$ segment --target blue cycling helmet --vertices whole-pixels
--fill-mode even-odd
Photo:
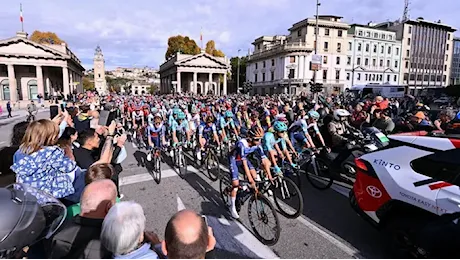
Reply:
[[[277,132],[286,132],[287,130],[287,126],[284,122],[278,121],[276,121],[273,126],[274,130]]]
[[[180,111],[181,112],[177,113],[177,119],[182,120],[184,120],[186,116],[184,112]]]
[[[318,120],[320,117],[319,113],[313,110],[312,110],[308,112],[308,117],[315,120]]]
[[[181,112],[183,112],[178,108],[174,108],[173,111],[173,115],[177,115]]]
[[[232,111],[226,111],[225,113],[225,117],[228,118],[232,118],[233,116],[233,115]]]

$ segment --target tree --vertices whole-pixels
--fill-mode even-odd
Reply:
[[[221,50],[217,50],[215,46],[215,42],[212,40],[211,40],[206,43],[206,45],[205,52],[213,56],[218,57],[225,57],[225,55]]]
[[[41,44],[58,44],[65,43],[63,40],[58,37],[55,33],[51,32],[42,32],[37,30],[36,29],[28,39],[32,41]]]
[[[168,48],[164,58],[168,59],[175,55],[178,52],[185,54],[195,55],[200,53],[200,49],[194,40],[190,39],[188,36],[184,36],[178,35],[177,36],[173,36],[168,39]]]
[[[95,89],[95,87],[94,82],[93,82],[87,77],[83,77],[83,89],[86,91],[94,91]]]
[[[158,85],[156,84],[151,84],[148,88],[148,93],[153,95],[154,94],[156,93],[158,89]]]
[[[246,70],[248,58],[247,56],[243,56],[245,57],[240,57],[240,71],[239,80],[240,84],[239,85],[241,89],[243,85],[243,84],[246,80]],[[231,73],[232,81],[236,83],[234,84],[237,85],[237,81],[238,65],[238,57],[233,57],[230,59],[231,67]]]

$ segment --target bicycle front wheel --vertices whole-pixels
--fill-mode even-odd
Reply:
[[[161,182],[161,161],[160,156],[162,155],[155,155],[153,159],[153,163],[154,177],[155,182],[158,184]]]
[[[179,150],[178,152],[178,156],[179,172],[181,176],[183,179],[187,172],[187,165],[185,156],[183,150]]]
[[[273,245],[277,243],[279,239],[280,235],[281,229],[278,217],[276,212],[273,206],[267,198],[261,194],[256,195],[252,195],[249,201],[248,208],[248,216],[250,224],[253,230],[255,235],[263,244],[268,245]]]
[[[307,179],[316,189],[323,190],[330,188],[333,183],[333,179],[330,172],[330,168],[326,161],[320,158],[315,158],[314,161],[313,159],[307,169],[306,175]]]
[[[288,218],[292,218],[293,219],[298,217],[302,213],[304,204],[303,197],[301,192],[297,185],[291,179],[287,178],[279,178],[273,187],[274,196],[274,200],[277,207],[280,210],[281,214]]]
[[[209,176],[212,181],[215,181],[221,178],[220,171],[220,166],[218,158],[215,154],[214,152],[210,152],[207,157],[206,161],[206,165],[207,171]]]
[[[220,193],[222,200],[226,206],[228,206],[230,205],[229,196],[231,194],[229,194],[232,187],[231,181],[226,177],[222,176],[222,178],[220,178],[220,183],[219,187],[220,189]]]

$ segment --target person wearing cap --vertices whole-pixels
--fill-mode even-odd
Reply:
[[[373,125],[375,127],[386,134],[390,134],[394,129],[395,125],[393,121],[390,116],[391,111],[389,110],[391,109],[386,109],[382,110],[378,109],[374,111],[375,122],[374,120]]]

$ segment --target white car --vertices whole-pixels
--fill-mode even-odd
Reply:
[[[433,227],[432,223],[448,218],[454,213],[460,212],[460,148],[460,139],[443,137],[390,135],[390,145],[374,152],[366,154],[355,160],[357,170],[356,181],[350,193],[351,206],[364,218],[379,228],[385,229],[391,236],[389,240],[393,243],[397,243],[401,250],[414,256],[426,257],[427,250],[419,245],[426,241],[419,241],[421,234],[425,234],[426,227]],[[448,224],[452,223],[458,219],[453,219],[446,222]],[[433,236],[439,241],[439,236]],[[429,249],[435,251],[440,249]],[[460,237],[460,232],[456,231]]]
[[[451,98],[446,97],[442,97],[433,101],[436,104],[446,104],[451,102],[450,99]]]

